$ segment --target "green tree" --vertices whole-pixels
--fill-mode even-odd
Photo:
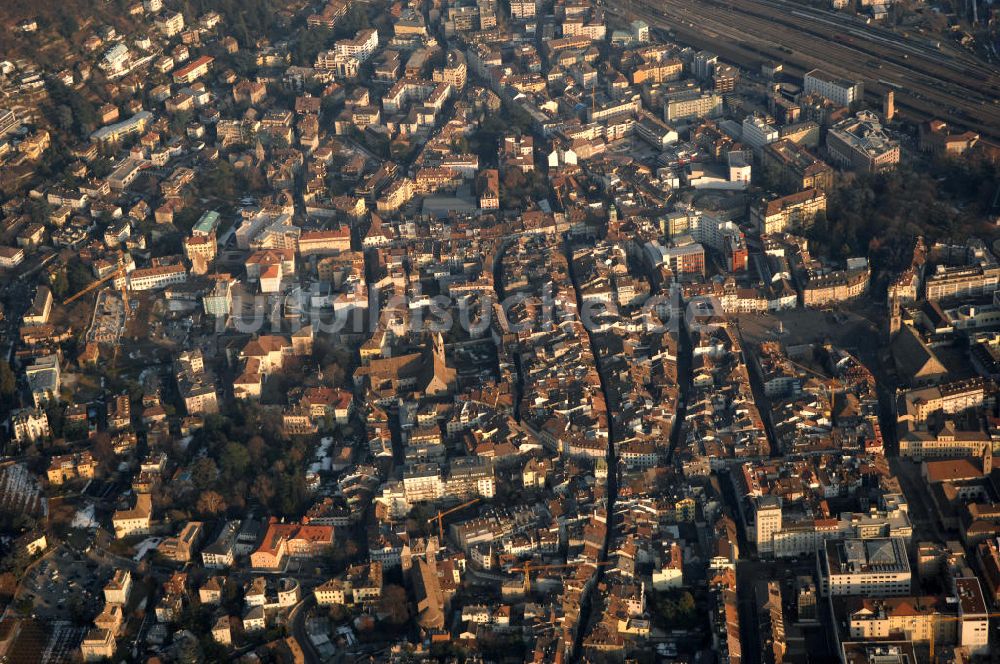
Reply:
[[[28,210],[29,216],[33,222],[43,224],[47,222],[51,211],[51,207],[47,201],[43,199],[29,201]]]
[[[86,95],[70,88],[58,80],[53,80],[49,82],[48,92],[54,105],[53,109],[56,114],[55,123],[61,126],[71,115],[73,129],[82,137],[87,136],[97,125],[98,119],[95,105]],[[60,106],[64,106],[70,109],[69,116]]]
[[[96,159],[89,164],[89,170],[92,175],[97,178],[104,178],[112,172],[113,166],[112,162],[106,158],[102,157],[97,159]]]
[[[678,601],[677,606],[679,614],[687,618],[691,618],[694,617],[696,609],[696,604],[693,596],[690,592],[684,591],[681,595]]]
[[[214,461],[207,457],[201,457],[192,465],[192,481],[196,488],[203,491],[213,485],[218,476],[218,469]]]
[[[251,488],[251,495],[260,502],[265,505],[269,505],[275,496],[275,491],[273,483],[268,476],[261,474],[256,477]]]
[[[68,131],[72,129],[75,121],[71,107],[65,104],[60,104],[54,109],[55,117],[55,122],[59,128],[64,131]]]
[[[69,292],[74,293],[78,292],[91,283],[94,279],[93,273],[89,269],[78,257],[74,256],[69,262],[66,269]]]
[[[179,136],[184,134],[187,124],[191,121],[193,114],[189,111],[178,111],[170,121],[169,125],[170,133],[173,135]]]
[[[384,588],[379,603],[379,613],[386,615],[386,620],[389,624],[397,626],[405,624],[409,619],[409,609],[405,588],[396,584],[389,584]]]
[[[333,40],[333,32],[325,28],[313,28],[302,31],[301,36],[297,43],[292,55],[293,63],[300,66],[310,66],[314,63],[319,52],[329,47]]]
[[[238,176],[232,165],[225,161],[219,160],[213,169],[205,171],[199,182],[199,190],[203,196],[227,199],[235,196]]]
[[[250,464],[250,457],[246,447],[240,443],[234,442],[228,442],[225,447],[220,458],[220,465],[223,472],[229,479],[241,478],[246,472]]]
[[[667,625],[671,625],[676,622],[678,614],[677,604],[673,600],[665,599],[659,604],[659,614]]]
[[[50,287],[55,298],[60,299],[66,297],[69,293],[69,282],[65,270],[58,270],[50,277]]]
[[[58,29],[61,35],[71,40],[80,29],[79,23],[73,11],[65,11],[61,13],[60,25]]]
[[[336,37],[353,37],[356,32],[363,29],[371,27],[371,22],[368,16],[366,6],[359,3],[351,3],[350,8],[346,14],[338,23],[336,29]]]

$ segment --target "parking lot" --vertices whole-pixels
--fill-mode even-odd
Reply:
[[[103,602],[102,590],[106,574],[100,569],[98,564],[64,547],[59,547],[56,551],[31,568],[20,585],[17,598],[31,601],[35,617],[53,620],[71,620],[75,617],[90,617],[99,612]]]

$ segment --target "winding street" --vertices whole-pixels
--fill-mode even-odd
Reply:
[[[321,664],[322,660],[308,636],[305,626],[305,617],[316,604],[315,595],[310,591],[291,611],[289,615],[289,631],[291,635],[298,643],[302,650],[306,664]]]

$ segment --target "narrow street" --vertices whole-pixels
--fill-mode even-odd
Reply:
[[[493,260],[492,278],[494,289],[493,295],[498,303],[503,304],[505,297],[503,286],[503,261],[510,244],[509,242],[504,242],[498,248]],[[512,386],[513,412],[514,421],[521,423],[521,397],[524,388],[523,369],[520,356],[515,353],[512,358],[514,364],[516,380]],[[501,375],[497,366],[497,375]]]
[[[599,562],[605,562],[614,537],[614,511],[617,494],[617,470],[618,466],[615,445],[617,441],[611,399],[606,377],[595,349],[595,336],[584,324],[588,337],[591,351],[601,382],[601,388],[608,411],[608,432],[606,505],[607,523],[605,540]],[[570,661],[577,662],[582,654],[582,643],[592,617],[597,586],[604,576],[604,566],[598,566],[594,585],[582,602],[576,639]],[[578,312],[584,308],[579,283],[574,267],[571,246],[564,237],[564,252],[567,258],[569,275],[574,287]]]
[[[762,381],[757,369],[756,363],[752,361],[747,351],[747,343],[744,338],[738,319],[736,327],[741,350],[741,358],[747,369],[754,400],[763,423],[768,441],[771,456],[778,456],[781,452],[774,429],[771,413],[771,402],[765,395]]]
[[[743,659],[743,664],[759,664],[761,652],[759,647],[760,639],[754,587],[756,578],[765,578],[768,573],[762,564],[750,558],[750,546],[738,509],[738,499],[729,473],[719,474],[719,481],[725,501],[733,511],[736,522],[737,539],[740,555],[736,568],[737,596]]]
[[[670,445],[666,459],[666,465],[671,465],[674,454],[680,442],[680,436],[683,430],[683,424],[686,414],[686,409],[693,382],[693,348],[691,338],[686,326],[679,322],[676,334],[677,338],[677,374],[678,394],[673,425],[670,436]],[[679,299],[679,293],[674,295]]]

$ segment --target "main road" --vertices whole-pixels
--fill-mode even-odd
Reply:
[[[878,102],[886,91],[894,89],[899,113],[916,122],[936,118],[980,133],[985,138],[1000,140],[1000,69],[950,45],[939,48],[936,42],[922,36],[904,36],[884,28],[869,26],[855,17],[785,0],[616,0],[608,10],[628,18],[641,18],[652,26],[669,31],[677,42],[716,53],[725,60],[753,68],[765,61],[782,62],[789,73],[801,75],[813,68],[821,68],[835,75],[863,82],[872,101]]]

